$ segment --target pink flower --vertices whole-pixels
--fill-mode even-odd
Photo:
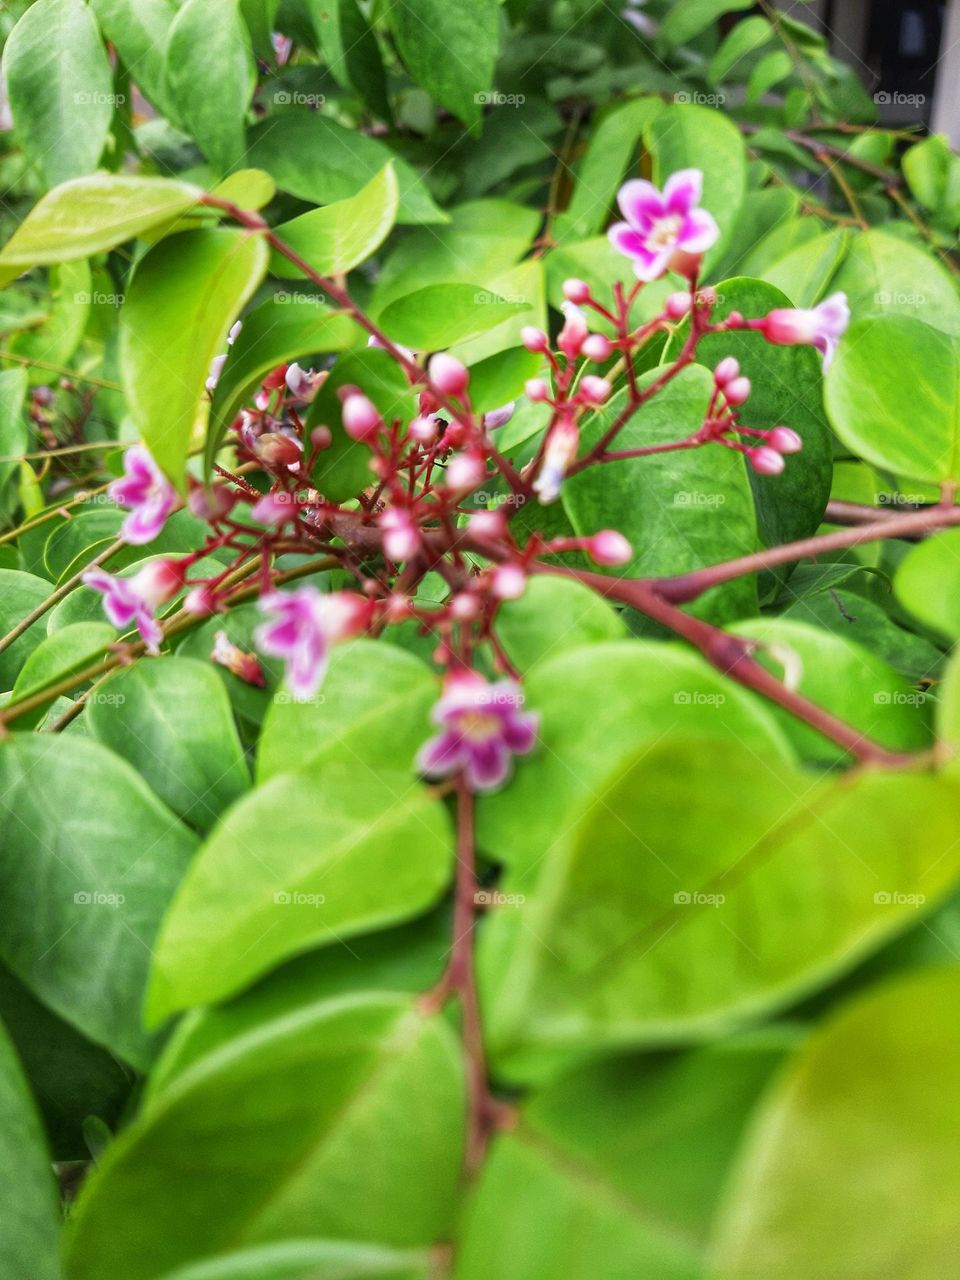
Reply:
[[[697,206],[701,198],[703,177],[702,171],[687,168],[674,174],[667,180],[662,194],[650,181],[632,179],[622,186],[618,195],[618,203],[626,221],[614,224],[607,233],[614,247],[633,260],[635,274],[643,281],[652,281],[662,276],[670,266],[675,254],[699,255],[711,247],[720,234],[713,216]]]
[[[546,505],[556,500],[559,496],[562,484],[568,469],[576,459],[579,446],[579,430],[572,418],[562,417],[552,428],[548,437],[537,476],[532,485],[541,505]]]
[[[300,701],[313,696],[324,680],[331,644],[360,630],[366,625],[370,611],[369,602],[355,594],[347,592],[322,593],[312,586],[305,586],[290,592],[273,591],[259,598],[261,611],[277,615],[256,630],[254,641],[263,653],[281,658],[286,661],[286,677],[291,693]]]
[[[108,485],[108,495],[119,504],[132,510],[121,526],[121,536],[128,544],[139,545],[149,543],[159,535],[167,518],[177,502],[177,492],[155,462],[145,446],[138,444],[127,449],[123,458],[124,476]]]
[[[214,663],[222,666],[244,682],[254,686],[263,688],[266,684],[265,676],[261,665],[256,655],[241,649],[230,640],[226,631],[220,630],[215,633],[213,649],[210,656]]]
[[[429,740],[418,753],[418,768],[426,775],[440,777],[462,770],[467,784],[474,791],[490,790],[502,784],[508,776],[512,756],[526,754],[533,750],[539,726],[539,716],[522,712],[523,695],[518,684],[510,679],[490,684],[474,673],[461,673],[447,678],[443,693],[432,713],[432,718],[441,728],[441,732]]]
[[[416,554],[420,545],[420,538],[416,523],[408,510],[396,507],[391,507],[382,512],[378,518],[378,523],[384,534],[383,545],[386,556],[394,562],[407,560]]]
[[[849,325],[850,312],[846,294],[838,291],[811,309],[779,309],[772,311],[760,321],[751,322],[751,326],[760,329],[769,342],[780,345],[812,345],[824,355],[824,369],[829,367],[841,338]]]
[[[125,629],[135,623],[149,654],[158,655],[162,631],[154,616],[156,609],[175,594],[183,586],[185,570],[184,562],[162,559],[148,563],[130,578],[115,577],[99,569],[88,570],[81,579],[85,585],[103,594],[103,605],[106,616],[117,628]]]

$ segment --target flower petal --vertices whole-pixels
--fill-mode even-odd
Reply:
[[[677,248],[692,253],[703,253],[719,239],[719,227],[711,214],[704,209],[694,209],[686,218],[677,239]]]
[[[470,788],[475,791],[490,790],[502,784],[508,776],[510,758],[508,748],[498,739],[492,739],[482,743],[470,744],[464,771],[466,780]]]
[[[618,193],[618,203],[626,221],[641,231],[647,230],[653,221],[663,216],[665,211],[664,200],[661,194],[651,182],[641,179],[634,179],[623,184]]]
[[[613,247],[623,254],[629,257],[636,257],[647,253],[645,236],[625,222],[621,222],[610,226],[608,233],[608,238]]]
[[[461,735],[453,729],[449,729],[431,738],[420,750],[417,757],[418,771],[426,775],[438,777],[447,775],[460,767],[465,757],[464,741]]]
[[[692,167],[674,173],[668,178],[664,186],[663,199],[666,210],[669,214],[687,215],[699,204],[702,196],[703,172]]]

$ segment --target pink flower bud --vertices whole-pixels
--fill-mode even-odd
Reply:
[[[578,389],[578,396],[584,402],[591,405],[601,405],[608,399],[612,391],[612,385],[608,380],[594,375],[586,375],[580,381]]]
[[[535,353],[542,353],[548,350],[549,342],[547,334],[535,326],[524,326],[521,330],[521,340],[526,349]]]
[[[575,304],[583,304],[591,297],[590,285],[584,280],[577,278],[570,278],[564,281],[562,288],[565,299]]]
[[[408,511],[398,508],[389,508],[379,516],[378,522],[384,534],[384,551],[388,558],[396,562],[407,560],[417,553],[420,543],[419,534],[414,520]]]
[[[438,432],[438,423],[434,415],[419,415],[412,420],[408,429],[410,437],[418,443],[429,444],[436,440]]]
[[[785,465],[784,457],[774,449],[766,446],[761,446],[746,450],[753,469],[759,474],[773,476],[783,472]]]
[[[524,593],[526,585],[526,575],[521,567],[515,564],[503,564],[494,571],[491,587],[493,595],[502,600],[510,600],[517,599]]]
[[[466,493],[475,489],[486,479],[486,469],[483,458],[477,454],[458,454],[447,465],[445,476],[445,482],[447,487],[458,492]]]
[[[469,621],[474,619],[479,615],[481,606],[479,599],[473,594],[465,591],[458,593],[451,601],[450,606],[451,616],[460,621]]]
[[[528,380],[525,384],[525,393],[528,399],[533,402],[542,402],[548,400],[550,395],[550,390],[545,380],[538,378]]]
[[[330,447],[333,440],[332,433],[328,427],[323,424],[312,429],[310,436],[311,445],[318,451],[322,451]]]
[[[782,426],[772,429],[767,438],[769,446],[781,454],[793,454],[801,451],[803,447],[803,441],[799,434],[787,427]]]
[[[672,319],[679,320],[686,316],[691,308],[691,298],[689,292],[677,291],[668,296],[665,303],[666,314]]]
[[[589,332],[585,316],[573,302],[566,301],[561,305],[566,321],[557,339],[558,349],[570,360],[576,358],[580,353],[583,343],[587,337]]]
[[[717,365],[714,374],[714,379],[717,387],[723,387],[737,379],[740,374],[740,363],[735,357],[727,356]]]
[[[431,357],[428,366],[428,375],[434,386],[445,396],[460,396],[465,392],[469,382],[469,374],[465,366],[454,357],[446,353],[439,353]]]
[[[203,584],[192,589],[185,596],[182,603],[183,610],[191,615],[202,617],[225,611],[224,607],[219,598],[209,585]]]
[[[252,450],[257,458],[272,467],[289,466],[301,460],[302,449],[299,441],[280,432],[266,432],[255,441]]]
[[[220,630],[214,636],[214,647],[210,656],[213,662],[222,666],[244,682],[257,687],[265,687],[266,682],[262,666],[255,654],[243,650],[230,641],[226,631]]]
[[[344,397],[342,408],[342,419],[344,428],[348,435],[358,441],[368,440],[375,436],[383,424],[378,410],[370,399],[355,389]]]
[[[598,564],[613,566],[625,564],[631,560],[633,556],[632,546],[624,536],[615,530],[603,530],[592,536],[588,541],[586,549],[593,560]]]
[[[468,524],[469,532],[476,537],[484,539],[495,539],[504,536],[507,531],[507,522],[505,517],[499,509],[476,511],[469,517]]]
[[[613,350],[612,344],[603,334],[593,333],[584,341],[581,351],[584,356],[595,362],[603,362],[609,358]]]
[[[133,577],[130,581],[139,596],[152,611],[168,600],[182,588],[188,564],[183,561],[164,558],[147,563]]]
[[[236,493],[225,485],[213,485],[210,489],[198,484],[190,489],[187,500],[187,508],[197,518],[209,521],[218,520],[230,512],[236,500]]]
[[[256,522],[269,526],[279,526],[295,517],[297,512],[297,504],[295,496],[286,492],[272,492],[263,496],[251,509],[251,516]]]
[[[723,391],[725,399],[730,406],[738,406],[744,403],[748,398],[752,389],[750,380],[744,376],[738,376],[724,386]]]

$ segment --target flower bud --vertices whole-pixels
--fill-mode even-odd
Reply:
[[[548,400],[550,395],[550,390],[545,380],[540,378],[534,378],[528,380],[525,384],[525,393],[528,399],[533,402],[542,402]]]
[[[500,509],[492,509],[475,512],[469,516],[468,523],[468,530],[473,536],[484,539],[495,539],[504,536],[507,531],[507,520]]]
[[[210,586],[205,583],[190,590],[185,596],[182,603],[182,607],[184,611],[194,616],[203,617],[224,611],[224,607],[219,598]]]
[[[431,357],[428,366],[428,374],[433,385],[445,396],[460,396],[466,391],[469,381],[469,374],[465,366],[457,359],[447,353],[439,353]]]
[[[436,440],[439,427],[438,421],[434,415],[421,415],[412,420],[408,429],[409,436],[416,442],[422,444],[430,444]]]
[[[378,518],[378,523],[384,534],[383,547],[387,557],[396,562],[408,560],[417,553],[420,543],[419,534],[415,523],[409,512],[400,508],[388,508]]]
[[[197,518],[208,521],[217,520],[228,514],[236,500],[236,493],[225,485],[212,485],[209,489],[198,484],[191,488],[187,498],[187,508]]]
[[[624,536],[615,530],[603,530],[592,536],[586,544],[586,549],[591,558],[598,564],[612,566],[622,565],[630,561],[633,556],[632,546]]]
[[[562,288],[565,299],[575,304],[582,304],[589,300],[591,293],[589,284],[584,280],[577,278],[570,278],[564,281]]]
[[[188,563],[183,560],[163,559],[149,562],[134,575],[131,582],[136,592],[152,611],[175,595],[183,586]]]
[[[280,432],[266,432],[253,443],[252,451],[259,460],[271,467],[289,466],[301,460],[302,450],[299,440]]]
[[[581,354],[594,362],[602,362],[608,359],[613,351],[612,343],[603,335],[596,332],[588,336],[581,349]]]
[[[370,399],[354,388],[344,397],[342,407],[342,419],[344,428],[348,435],[358,441],[371,440],[383,426],[379,411]]]
[[[312,447],[319,451],[323,451],[331,446],[333,440],[332,433],[328,426],[321,425],[313,428],[310,434],[310,439]]]
[[[257,687],[265,687],[266,682],[261,664],[255,654],[242,650],[229,639],[226,631],[220,630],[215,635],[213,649],[210,656],[213,662],[222,666],[244,682]]]
[[[476,489],[486,478],[486,469],[483,458],[477,454],[457,454],[447,465],[445,476],[445,483],[448,488],[456,491],[465,493]]]
[[[744,403],[748,398],[752,389],[750,380],[744,376],[738,376],[723,387],[723,394],[728,404],[735,407]]]
[[[251,510],[251,516],[256,522],[269,526],[279,526],[296,516],[298,505],[294,496],[289,493],[280,491],[266,494],[255,503]]]
[[[499,599],[504,600],[518,599],[524,593],[526,586],[526,574],[518,564],[502,564],[494,572],[491,585],[492,594]]]
[[[581,401],[591,405],[601,405],[608,399],[612,391],[612,385],[608,380],[594,375],[585,375],[580,381],[578,388],[578,396]]]
[[[774,449],[767,446],[761,446],[747,450],[747,455],[753,468],[758,474],[772,476],[783,472],[785,465],[784,457]]]
[[[570,360],[576,358],[580,353],[583,343],[587,337],[589,332],[586,320],[583,314],[575,304],[566,300],[561,306],[566,320],[557,340],[558,349]]]
[[[740,363],[735,357],[729,356],[720,361],[714,372],[714,381],[718,387],[723,387],[732,382],[740,376]]]
[[[680,320],[688,314],[691,308],[691,298],[689,292],[677,291],[668,296],[665,303],[665,312],[671,319]]]
[[[803,441],[799,434],[787,427],[779,426],[771,431],[767,437],[768,445],[781,454],[793,454],[801,451],[803,447]]]
[[[464,591],[454,596],[450,603],[451,616],[459,621],[471,621],[479,615],[481,607],[479,599],[472,593]]]
[[[525,348],[529,351],[536,353],[542,353],[547,351],[549,347],[549,341],[546,333],[534,326],[524,326],[521,330],[520,337]]]
[[[515,402],[511,401],[506,404],[496,409],[489,411],[484,415],[483,424],[486,429],[493,430],[503,426],[507,424],[513,416],[515,409]]]

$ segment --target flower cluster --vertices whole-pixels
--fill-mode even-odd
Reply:
[[[109,486],[110,497],[127,510],[121,537],[132,546],[147,546],[181,504],[210,527],[203,546],[187,556],[150,558],[122,577],[92,568],[83,580],[102,595],[106,616],[121,630],[136,626],[147,653],[158,654],[166,632],[157,612],[180,596],[181,625],[227,610],[235,600],[255,592],[264,618],[253,639],[260,654],[283,661],[288,689],[296,699],[312,699],[322,685],[332,647],[353,636],[411,623],[436,641],[435,659],[447,676],[433,715],[440,731],[420,751],[418,766],[427,777],[457,776],[477,792],[503,784],[513,759],[535,749],[538,717],[524,710],[519,676],[497,633],[500,609],[524,593],[530,575],[550,571],[550,558],[574,551],[609,569],[630,564],[636,549],[614,528],[583,536],[549,538],[513,524],[524,503],[557,501],[566,478],[585,468],[651,453],[718,445],[735,450],[760,474],[776,476],[804,442],[788,425],[751,426],[741,420],[752,386],[732,354],[716,364],[710,403],[697,432],[674,442],[617,450],[618,433],[695,355],[705,335],[754,332],[774,344],[808,344],[831,360],[850,317],[842,293],[806,310],[777,309],[762,317],[715,316],[717,295],[699,283],[703,257],[719,240],[718,223],[701,205],[702,175],[690,169],[669,178],[662,192],[647,181],[629,181],[618,194],[623,220],[609,229],[610,241],[631,263],[635,282],[616,284],[611,301],[602,301],[584,279],[566,280],[557,336],[533,325],[522,329],[522,345],[543,357],[544,371],[525,384],[525,399],[549,409],[547,424],[531,450],[497,447],[516,403],[480,414],[472,402],[470,369],[448,352],[418,355],[374,329],[369,342],[391,354],[408,379],[409,406],[386,416],[367,387],[344,385],[337,390],[338,413],[319,417],[310,410],[329,373],[286,363],[271,371],[232,425],[233,470],[220,465],[204,484],[192,478],[182,499],[142,444],[126,450],[123,475]],[[334,502],[323,493],[324,455],[340,436],[358,443],[368,456],[369,482],[352,502]],[[239,648],[219,629],[210,657],[238,678],[257,686],[266,682],[258,657]],[[651,320],[635,325],[631,310],[641,288],[671,271],[683,282]],[[656,377],[641,379],[634,362],[651,338],[682,333],[675,358]],[[319,554],[322,560],[279,571],[278,558]],[[440,598],[420,590],[428,573],[445,586]],[[227,355],[215,359],[207,385],[212,395]],[[335,569],[336,581],[293,579]],[[234,344],[242,325],[237,320],[227,338]],[[214,575],[200,571],[221,562]]]

